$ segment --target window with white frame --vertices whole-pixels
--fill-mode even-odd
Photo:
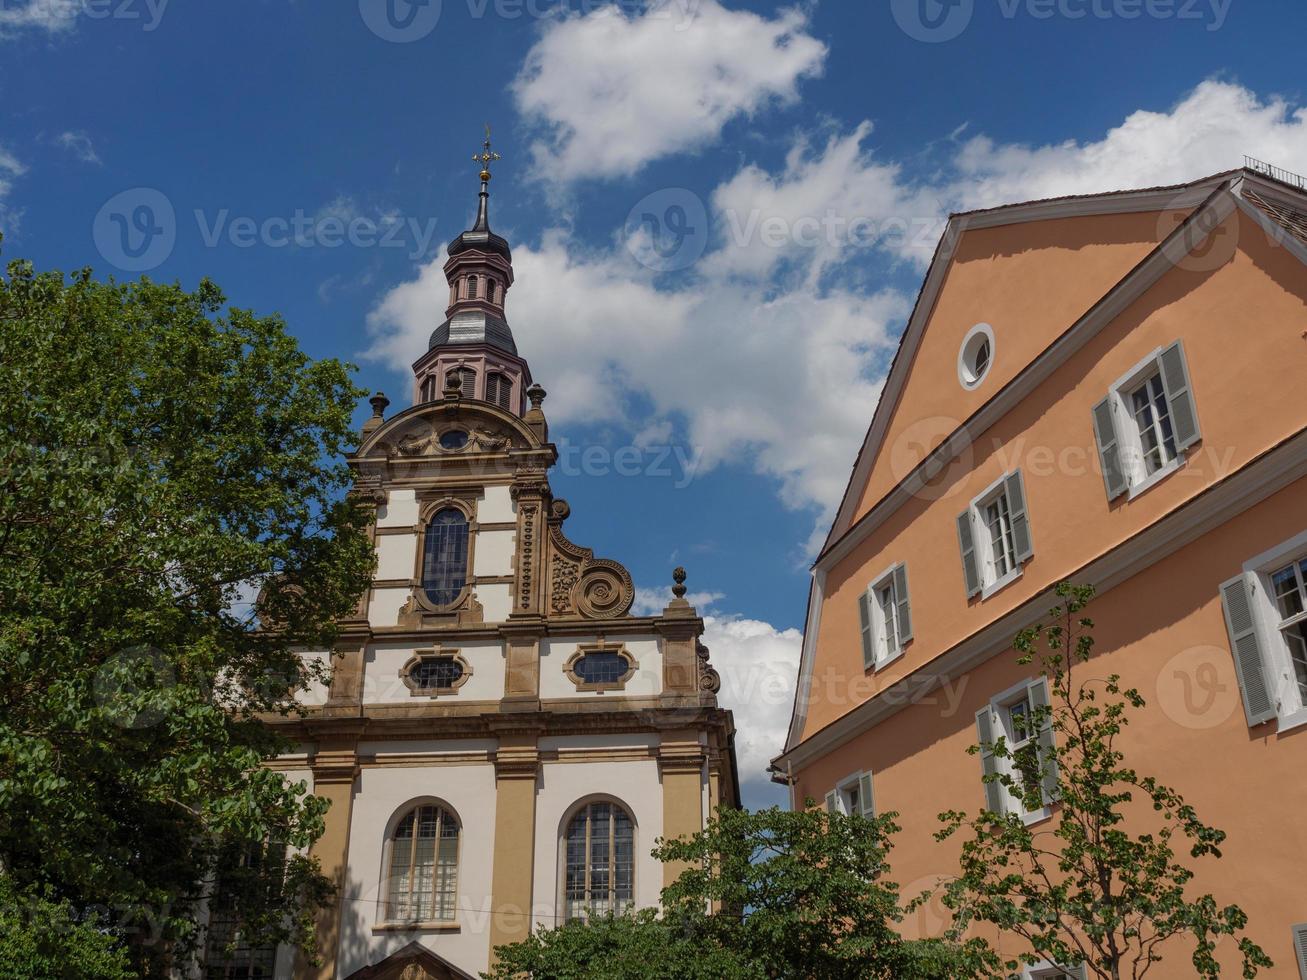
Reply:
[[[1022,980],[1085,980],[1087,973],[1086,969],[1083,965],[1070,968],[1059,967],[1046,960],[1038,964],[1024,968],[1020,976]]]
[[[858,815],[868,818],[875,816],[873,785],[871,772],[861,772],[850,775],[840,782],[832,791],[827,794],[825,804],[828,812],[849,815]]]
[[[1119,379],[1093,410],[1094,431],[1108,498],[1112,500],[1124,494],[1135,495],[1181,465],[1186,450],[1200,439],[1200,433],[1183,345],[1179,340],[1168,347],[1156,350]]]
[[[912,638],[912,624],[906,566],[900,563],[882,573],[859,598],[864,667],[879,669],[902,654],[906,645]]]
[[[979,594],[985,597],[1020,576],[1022,564],[1034,555],[1026,505],[1026,495],[1021,471],[1005,475],[979,495],[957,519],[967,597]]]
[[[1019,684],[997,696],[977,713],[977,732],[980,745],[987,807],[994,812],[1016,814],[1031,823],[1048,815],[1048,806],[1056,793],[1057,775],[1052,723],[1049,715],[1050,691],[1047,680],[1043,677]],[[1001,757],[994,750],[1001,739],[1007,754]],[[1006,787],[1000,779],[1007,776],[1014,785]],[[1036,806],[1028,807],[1025,802],[1031,798],[1038,801]]]
[[[1307,531],[1246,563],[1243,574],[1221,585],[1221,597],[1234,660],[1249,726],[1276,719],[1280,731],[1307,723]]]

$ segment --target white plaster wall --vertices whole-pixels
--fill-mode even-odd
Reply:
[[[329,684],[314,680],[304,690],[297,693],[296,700],[299,704],[310,706],[324,705],[328,698]],[[300,657],[307,662],[329,668],[331,656],[329,652],[324,651],[302,652]]]
[[[379,579],[399,579],[410,580],[414,574],[416,558],[417,538],[415,534],[380,535],[376,539],[376,549],[378,562],[375,577]]]
[[[477,508],[477,519],[479,523],[500,523],[516,521],[517,515],[516,504],[511,497],[510,488],[506,485],[493,485],[484,487],[484,495]]]
[[[541,698],[565,698],[588,697],[602,698],[641,695],[656,695],[661,693],[662,677],[662,657],[660,641],[657,637],[640,637],[622,638],[621,641],[637,663],[636,673],[627,681],[624,689],[601,694],[597,692],[578,692],[563,668],[580,646],[597,642],[597,636],[543,640],[541,644],[540,693]]]
[[[501,584],[481,584],[476,586],[474,592],[476,599],[482,604],[485,623],[495,623],[507,621],[512,611],[512,586],[506,583]]]
[[[373,644],[364,652],[364,703],[415,703],[420,700],[412,694],[399,677],[400,670],[417,649],[430,649],[438,643],[438,637],[428,644]],[[462,643],[450,648],[457,649],[472,669],[472,675],[456,694],[438,696],[437,700],[498,700],[504,695],[504,653],[502,644],[495,642]]]
[[[398,613],[405,604],[409,595],[409,587],[373,589],[368,611],[370,625],[379,627],[396,626],[398,622]]]
[[[662,792],[656,760],[631,762],[549,763],[542,765],[537,798],[533,907],[537,923],[550,926],[560,923],[559,891],[562,871],[560,841],[565,830],[564,821],[580,801],[599,796],[617,799],[624,804],[635,822],[635,899],[638,908],[657,907],[662,886],[662,866],[650,855],[654,842],[662,833]]]
[[[516,530],[497,530],[495,531],[480,531],[476,534],[473,574],[477,576],[499,576],[512,574],[516,540]]]
[[[378,506],[376,514],[376,523],[378,527],[415,526],[418,522],[419,512],[414,489],[391,489],[389,493],[389,498],[386,504]]]
[[[474,976],[488,967],[492,867],[496,793],[493,764],[393,767],[365,767],[360,776],[352,815],[347,878],[337,972],[341,977],[381,960],[415,939]],[[408,803],[424,797],[436,797],[454,809],[462,824],[457,898],[459,931],[373,932],[373,927],[382,920],[384,837],[388,821]]]

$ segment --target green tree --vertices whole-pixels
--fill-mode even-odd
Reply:
[[[0,867],[22,893],[35,889],[74,909],[104,909],[140,973],[159,973],[196,938],[197,907],[236,853],[266,853],[269,845],[296,853],[320,834],[325,803],[262,765],[286,748],[260,715],[295,711],[294,697],[314,676],[295,651],[330,648],[337,618],[349,614],[371,574],[372,556],[359,511],[345,495],[349,478],[340,454],[352,444],[351,413],[360,395],[341,362],[309,360],[278,319],[233,308],[207,279],[193,292],[149,281],[100,283],[86,269],[69,278],[14,261],[0,280]],[[240,888],[238,914],[251,935],[311,945],[309,907],[323,900],[327,883],[312,861],[293,856],[285,861],[255,861],[263,883]],[[264,618],[279,628],[261,629],[250,598],[268,584]]]
[[[1080,681],[1073,674],[1091,658],[1093,621],[1081,615],[1093,596],[1093,587],[1057,586],[1058,606],[1050,611],[1051,620],[1021,632],[1014,643],[1020,665],[1037,663],[1049,682],[1050,705],[1033,707],[1029,731],[1042,734],[1014,750],[1001,734],[994,742],[970,748],[1009,762],[987,778],[1033,811],[1052,799],[1052,823],[1027,827],[1019,815],[986,810],[973,817],[956,810],[941,814],[941,841],[966,828],[970,833],[962,845],[960,875],[946,887],[944,899],[964,923],[976,918],[1022,938],[1031,947],[1021,960],[1029,964],[1044,959],[1067,966],[1083,965],[1089,976],[1111,980],[1143,977],[1162,957],[1162,947],[1176,937],[1187,936],[1194,947],[1192,961],[1197,977],[1219,976],[1215,947],[1225,937],[1236,937],[1245,978],[1272,964],[1263,951],[1244,935],[1247,915],[1236,905],[1220,906],[1211,894],[1191,895],[1192,868],[1177,860],[1176,846],[1185,848],[1191,858],[1219,858],[1225,833],[1203,823],[1178,792],[1129,766],[1118,741],[1132,710],[1144,707],[1138,690],[1121,688],[1119,675]]]
[[[8,877],[0,875],[0,980],[128,980],[134,975],[125,952],[111,933],[94,917],[79,919],[67,903],[56,903],[43,898],[16,894]]]
[[[798,812],[721,810],[704,831],[684,841],[660,842],[654,853],[661,862],[684,862],[685,870],[662,892],[662,912],[569,924],[538,932],[522,943],[500,948],[492,980],[504,980],[524,974],[539,978],[653,980],[707,976],[746,980],[877,978],[915,980],[970,978],[997,964],[985,945],[975,940],[962,944],[942,939],[904,940],[895,929],[903,916],[898,887],[888,878],[891,837],[898,829],[891,814],[872,819],[828,813],[814,808]]]

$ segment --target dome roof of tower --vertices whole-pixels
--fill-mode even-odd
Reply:
[[[510,327],[504,319],[482,311],[473,309],[457,311],[443,322],[431,335],[428,350],[443,346],[455,346],[484,344],[517,356],[518,352]]]

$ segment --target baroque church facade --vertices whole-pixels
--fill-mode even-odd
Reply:
[[[374,580],[332,651],[304,654],[332,664],[330,685],[308,692],[303,717],[276,720],[299,749],[276,766],[331,802],[324,833],[310,851],[339,888],[336,901],[319,919],[320,966],[282,951],[247,950],[243,972],[211,975],[432,979],[475,976],[491,964],[495,946],[524,938],[532,929],[611,910],[657,906],[661,888],[678,873],[651,858],[653,842],[699,832],[716,807],[739,805],[731,713],[717,705],[718,679],[702,641],[703,621],[685,598],[684,571],[676,569],[672,601],[656,616],[633,616],[634,583],[624,567],[568,539],[569,505],[552,494],[548,475],[557,458],[543,408],[545,393],[517,348],[504,309],[514,272],[509,244],[488,227],[489,140],[485,143],[476,223],[450,244],[445,271],[450,290],[447,314],[414,367],[414,404],[388,417],[385,396],[377,395],[354,456],[355,493],[370,506],[377,562]]]

